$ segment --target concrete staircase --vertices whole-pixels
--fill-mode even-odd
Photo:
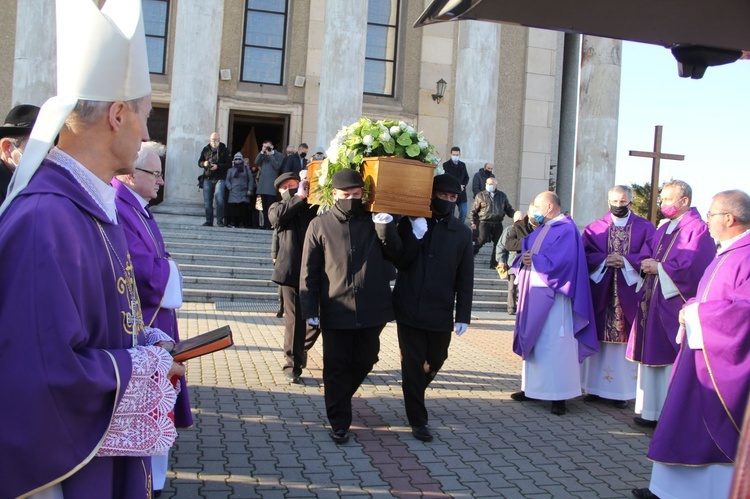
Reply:
[[[218,309],[231,310],[276,311],[278,303],[277,285],[270,281],[273,267],[270,255],[271,231],[252,229],[202,227],[203,218],[159,213],[156,217],[165,240],[167,248],[183,273],[184,300],[188,302],[214,302]],[[489,269],[490,245],[485,245],[475,259],[475,271],[473,312],[505,312],[507,282],[500,280],[495,270]]]

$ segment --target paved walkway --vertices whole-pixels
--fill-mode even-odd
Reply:
[[[188,304],[180,310],[181,335],[188,337],[228,323],[234,332],[235,348],[188,362],[188,380],[196,421],[195,428],[181,431],[172,455],[171,470],[162,497],[193,498],[381,497],[482,497],[585,498],[630,497],[630,488],[647,486],[651,466],[645,457],[650,433],[632,424],[632,408],[620,410],[605,404],[586,404],[579,399],[568,403],[569,413],[563,417],[551,415],[548,402],[513,402],[508,395],[520,387],[520,359],[511,353],[512,319],[504,314],[488,314],[473,320],[467,333],[452,342],[449,359],[427,393],[430,426],[436,438],[430,444],[414,440],[405,420],[400,384],[400,364],[395,324],[389,324],[382,333],[380,359],[354,399],[353,439],[339,447],[329,439],[322,389],[322,351],[320,343],[311,352],[303,386],[287,384],[282,373],[282,322],[273,313],[217,311],[212,304]]]

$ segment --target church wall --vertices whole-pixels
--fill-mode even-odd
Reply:
[[[0,60],[6,61],[10,61],[14,60],[15,44],[16,10],[17,0],[0,0],[0,10],[3,14],[3,28],[0,32]],[[13,64],[5,64],[2,71],[0,71],[0,119],[4,118],[13,106],[12,100]]]

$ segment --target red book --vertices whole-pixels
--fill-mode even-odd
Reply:
[[[224,349],[233,345],[232,331],[228,325],[177,343],[171,353],[175,362],[180,362],[211,353]]]

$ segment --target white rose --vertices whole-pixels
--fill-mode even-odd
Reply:
[[[386,142],[390,140],[391,138],[391,136],[387,131],[383,131],[379,137],[379,141],[382,142]]]
[[[390,135],[392,136],[397,134],[400,133],[401,130],[399,126],[395,125],[390,127]]]
[[[339,146],[337,146],[331,145],[326,151],[326,157],[328,158],[329,162],[336,164],[338,160],[338,152]]]
[[[427,142],[423,140],[419,140],[418,143],[419,148],[422,150],[427,149],[429,146],[428,142]]]
[[[362,143],[366,146],[370,146],[373,144],[374,140],[372,136],[368,135],[367,134],[364,138],[363,136]]]
[[[407,126],[405,130],[409,135],[414,135],[416,132],[416,130],[411,126]]]
[[[405,122],[401,121],[399,121],[399,126],[401,130],[405,130],[407,128],[407,124]]]

